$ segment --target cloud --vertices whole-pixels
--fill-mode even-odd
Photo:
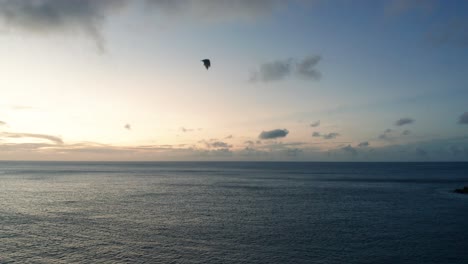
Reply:
[[[417,148],[415,151],[418,156],[426,157],[428,154],[429,153],[425,150],[421,148]]]
[[[281,138],[286,137],[289,132],[287,129],[274,129],[276,130],[266,131],[262,131],[259,136],[260,139],[270,139]]]
[[[224,138],[226,139],[232,139],[233,137],[233,135],[229,135]]]
[[[266,82],[279,81],[287,78],[293,73],[298,76],[305,79],[314,80],[319,80],[322,74],[315,68],[321,59],[321,56],[308,56],[298,62],[293,58],[272,61],[265,63],[261,64],[257,70],[251,73],[249,80],[252,82]]]
[[[260,66],[258,71],[252,73],[250,79],[251,82],[264,81],[262,82],[278,81],[284,79],[290,75],[292,70],[292,59],[288,59],[283,61],[277,60],[279,61],[274,61],[262,64]]]
[[[385,13],[388,15],[400,15],[413,10],[417,10],[426,12],[430,12],[434,9],[437,4],[437,0],[391,0],[388,5],[386,5],[385,9]]]
[[[184,133],[191,132],[195,131],[195,129],[191,129],[183,127],[182,128],[181,126],[180,131]]]
[[[310,123],[310,127],[319,127],[320,125],[320,120],[319,120],[315,122],[311,124]]]
[[[446,46],[446,45],[458,47],[468,47],[468,19],[464,18],[453,18],[431,28],[427,34],[427,40],[436,46]]]
[[[348,145],[340,149],[351,154],[354,156],[358,154],[358,152],[355,148],[350,145]]]
[[[59,145],[63,144],[63,140],[59,137],[48,135],[41,134],[21,133],[15,133],[1,132],[0,135],[0,137],[9,138],[28,138],[45,139],[50,141],[58,145]]]
[[[73,34],[80,32],[92,38],[96,44],[99,50],[104,51],[104,40],[100,31],[102,24],[108,15],[116,10],[121,8],[128,3],[124,0],[65,0],[0,0],[0,19],[7,30],[29,32],[40,34],[59,33],[66,33]]]
[[[130,124],[126,124],[124,127],[125,129],[130,130],[132,129]]]
[[[322,135],[324,139],[334,139],[339,136],[341,135],[338,133],[333,132],[331,133],[330,133]]]
[[[287,2],[282,0],[227,0],[205,1],[181,0],[145,0],[149,5],[164,14],[172,16],[190,16],[199,19],[211,21],[247,19],[249,20],[270,15],[279,10],[287,6]]]
[[[414,119],[410,118],[402,118],[398,120],[395,123],[396,126],[401,126],[414,123],[415,121]]]
[[[7,123],[3,121],[0,121],[0,126],[6,125]]]
[[[215,148],[230,148],[233,146],[231,145],[230,145],[227,143],[219,141],[217,141],[212,143],[211,142],[210,147]]]
[[[370,145],[368,141],[364,141],[366,142],[362,142],[358,144],[358,147],[368,147]]]
[[[317,64],[320,62],[321,58],[320,56],[308,56],[301,61],[296,64],[296,73],[301,77],[307,79],[318,80],[321,78],[321,74],[316,68]]]
[[[327,140],[336,138],[336,137],[340,136],[340,134],[335,132],[333,132],[326,134],[322,134],[319,132],[313,132],[312,135],[312,137],[321,137]]]
[[[404,130],[402,133],[403,136],[406,136],[411,134],[411,131],[409,130]]]
[[[389,138],[390,134],[394,131],[391,129],[386,129],[382,134],[377,137],[380,139],[390,139],[390,136]]]
[[[462,115],[460,115],[458,123],[461,124],[468,124],[468,112],[463,113]]]

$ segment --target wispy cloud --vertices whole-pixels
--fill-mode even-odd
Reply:
[[[319,127],[320,125],[320,120],[319,120],[315,122],[311,124],[310,123],[310,127]]]
[[[321,59],[321,56],[309,56],[298,61],[293,58],[272,61],[261,64],[257,70],[251,73],[249,80],[252,82],[268,82],[277,81],[285,79],[293,74],[301,78],[312,80],[318,80],[321,78],[321,74],[316,68]]]
[[[395,123],[396,126],[401,126],[414,123],[415,121],[414,119],[410,118],[402,118],[398,120]]]
[[[468,112],[466,112],[461,115],[460,116],[458,122],[460,124],[468,124]]]
[[[41,134],[23,133],[15,133],[5,132],[1,132],[0,135],[0,139],[1,137],[6,138],[28,138],[43,139],[48,140],[54,143],[59,145],[63,144],[63,140],[59,137],[48,135]]]
[[[402,133],[403,136],[407,136],[411,134],[411,131],[409,130],[404,130]]]
[[[0,126],[6,125],[7,123],[3,121],[0,121]]]
[[[289,132],[287,129],[277,129],[273,130],[267,131],[262,131],[259,136],[260,139],[271,139],[282,138],[287,136]]]
[[[191,129],[183,127],[182,128],[181,126],[180,131],[184,133],[191,132],[195,131],[195,129]]]

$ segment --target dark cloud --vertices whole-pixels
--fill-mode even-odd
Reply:
[[[319,127],[320,125],[320,120],[319,120],[315,122],[311,124],[310,123],[310,127]]]
[[[468,124],[468,112],[466,112],[462,114],[459,118],[458,123],[461,124]]]
[[[340,149],[351,154],[354,156],[358,154],[358,153],[357,149],[356,149],[350,145],[348,145]]]
[[[312,137],[321,137],[321,136],[320,132],[313,132]]]
[[[130,130],[132,129],[130,124],[126,124],[124,127],[125,129]]]
[[[334,139],[339,136],[341,135],[338,133],[333,132],[331,133],[330,133],[322,135],[324,139]]]
[[[65,0],[2,0],[0,3],[0,20],[2,20],[4,27],[13,31],[24,31],[42,34],[53,33],[68,33],[73,34],[80,32],[85,34],[93,39],[100,50],[104,50],[104,40],[100,31],[101,26],[108,14],[126,5],[128,1],[122,0]]]
[[[250,80],[252,82],[266,82],[277,81],[282,80],[288,77],[293,73],[300,77],[313,80],[318,80],[321,76],[320,72],[315,68],[321,59],[321,56],[308,56],[298,62],[293,58],[268,62],[260,65],[259,69],[251,73]]]
[[[401,126],[414,123],[415,121],[414,119],[410,118],[402,118],[398,120],[395,123],[396,126]]]
[[[411,131],[409,130],[404,130],[402,133],[402,135],[406,136],[411,134]]]
[[[308,79],[318,80],[321,78],[321,74],[316,68],[317,64],[320,62],[321,58],[320,56],[308,56],[301,61],[296,64],[296,67],[295,71],[300,77]]]
[[[358,147],[368,147],[370,145],[368,141],[364,141],[366,142],[362,142],[358,144]]]
[[[41,134],[23,133],[14,133],[2,132],[1,134],[0,132],[0,137],[9,138],[30,138],[43,139],[48,140],[54,143],[59,145],[63,144],[63,142],[61,138],[59,137],[48,135]]]
[[[286,137],[289,132],[287,129],[274,129],[276,130],[266,131],[262,131],[259,136],[260,139],[270,139],[281,138]]]

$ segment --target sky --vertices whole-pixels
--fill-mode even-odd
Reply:
[[[468,1],[416,0],[309,0],[31,0],[0,0],[0,160],[184,161],[468,161]],[[201,59],[211,59],[212,68],[205,69]]]

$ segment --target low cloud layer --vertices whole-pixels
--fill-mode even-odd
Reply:
[[[260,65],[258,69],[251,73],[250,80],[252,82],[266,82],[279,81],[291,76],[296,76],[303,79],[312,80],[318,80],[321,78],[321,74],[317,67],[318,63],[320,62],[321,58],[320,56],[309,56],[299,60],[292,58],[281,60],[271,61]]]
[[[289,132],[287,129],[274,129],[276,130],[266,131],[262,131],[259,136],[260,139],[271,139],[282,138],[287,136]]]
[[[395,123],[396,126],[402,126],[414,123],[415,121],[414,119],[410,118],[402,118],[398,120]]]
[[[462,114],[459,118],[458,123],[461,124],[468,124],[468,112],[466,112]]]

